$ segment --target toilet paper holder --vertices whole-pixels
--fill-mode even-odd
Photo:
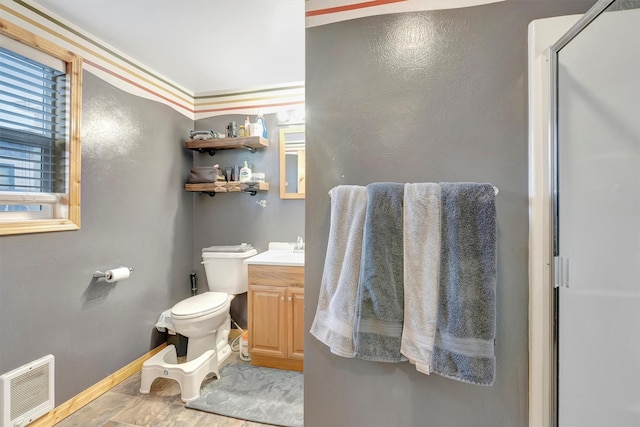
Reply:
[[[103,278],[107,280],[111,280],[113,278],[113,274],[112,271],[115,270],[119,269],[126,268],[128,269],[130,274],[134,272],[134,269],[131,267],[122,267],[122,266],[115,269],[113,269],[102,272],[103,271],[97,271],[93,273],[93,278]]]

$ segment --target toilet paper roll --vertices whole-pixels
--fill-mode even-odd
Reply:
[[[106,271],[105,278],[106,282],[110,283],[125,279],[130,276],[130,272],[129,268],[125,267],[121,267]]]

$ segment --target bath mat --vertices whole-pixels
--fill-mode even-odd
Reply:
[[[186,407],[230,417],[279,426],[290,427],[303,427],[303,374],[299,372],[253,366],[248,364],[229,364],[222,367],[220,373],[220,379],[214,379],[203,387],[199,398],[187,403]]]

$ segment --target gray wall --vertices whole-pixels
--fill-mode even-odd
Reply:
[[[122,92],[85,71],[83,88],[81,229],[76,231],[0,237],[0,374],[51,353],[55,356],[56,401],[58,405],[126,365],[156,346],[162,338],[153,327],[161,312],[189,295],[189,276],[193,263],[193,195],[184,191],[183,185],[191,165],[191,155],[182,148],[181,142],[194,122],[166,106]],[[121,266],[134,267],[135,273],[127,280],[112,284],[92,280],[93,271]]]
[[[195,198],[194,237],[195,270],[198,275],[198,286],[199,292],[208,290],[204,270],[200,264],[201,248],[214,245],[233,245],[245,242],[250,243],[260,252],[268,249],[268,243],[272,241],[288,241],[295,242],[298,235],[305,237],[305,200],[279,199],[279,129],[275,114],[266,114],[265,118],[267,122],[269,147],[252,153],[247,150],[218,150],[214,156],[194,152],[194,165],[201,166],[218,164],[222,167],[237,164],[241,165],[246,160],[255,172],[264,172],[270,188],[268,192],[260,192],[255,196],[251,196],[247,193],[225,193],[217,194],[213,197],[197,194]],[[195,129],[224,131],[229,121],[236,121],[238,126],[244,123],[245,115],[225,115],[195,121]],[[231,312],[232,318],[243,328],[247,327],[246,294],[238,296],[232,303]],[[255,202],[266,199],[267,205],[264,209]],[[255,116],[249,116],[251,121],[255,121]]]
[[[165,105],[127,94],[85,71],[83,87],[82,148],[82,227],[78,231],[0,237],[0,373],[4,373],[51,353],[55,356],[57,406],[136,359],[164,340],[154,327],[160,313],[190,295],[189,272],[197,271],[199,292],[207,289],[204,271],[199,264],[201,247],[249,242],[261,251],[267,249],[268,242],[277,240],[294,241],[298,235],[304,235],[304,200],[280,200],[278,180],[278,127],[274,115],[267,115],[271,143],[269,148],[253,154],[242,150],[219,151],[214,157],[185,150],[182,144],[191,129],[223,129],[229,120],[244,121],[244,116],[226,116],[194,122]],[[184,191],[191,165],[240,163],[246,159],[265,173],[271,189],[254,197],[247,194],[220,194],[214,198]],[[127,280],[114,284],[92,280],[93,271],[120,266],[134,267],[135,273]],[[246,295],[240,295],[232,305],[232,316],[246,328]],[[263,210],[255,201],[266,199],[268,204]]]
[[[501,189],[497,197],[498,253],[497,326],[496,350],[497,374],[493,387],[468,385],[434,375],[420,375],[410,363],[386,364],[339,358],[308,333],[305,338],[305,426],[439,426],[527,426],[528,373],[527,332],[528,287],[527,94],[527,23],[536,18],[585,12],[595,1],[512,1],[456,10],[399,14],[359,19],[306,30],[306,89],[307,131],[308,165],[306,224],[307,244],[305,292],[305,324],[308,332],[315,313],[327,243],[330,205],[327,193],[336,184],[364,185],[381,181],[416,182],[465,181],[490,182]]]

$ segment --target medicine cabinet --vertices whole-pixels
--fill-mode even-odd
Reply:
[[[305,142],[305,125],[283,128],[281,128],[279,137],[280,167],[280,199],[305,199],[305,161],[306,157]]]

